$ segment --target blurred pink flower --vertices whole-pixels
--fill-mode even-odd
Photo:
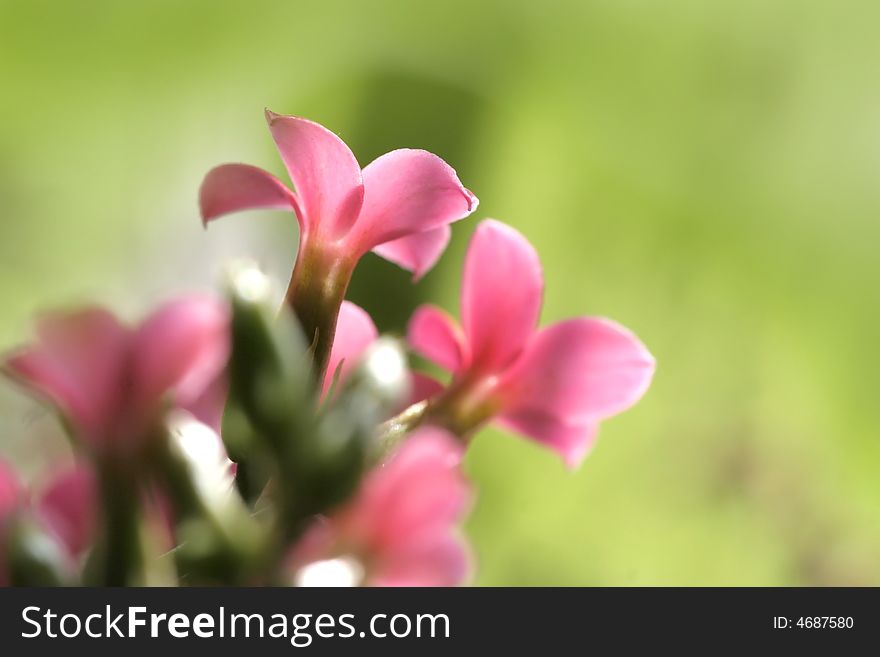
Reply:
[[[469,507],[470,491],[460,472],[461,447],[452,436],[438,428],[425,428],[414,433],[386,462],[367,474],[354,498],[329,516],[316,522],[294,551],[293,560],[302,582],[313,568],[329,563],[342,563],[351,577],[346,583],[373,586],[452,586],[463,583],[470,570],[470,553],[456,528]],[[325,585],[338,582],[316,579],[309,582]]]
[[[79,558],[93,542],[96,529],[97,503],[97,494],[95,478],[92,470],[84,464],[75,464],[55,473],[48,483],[40,492],[35,502],[36,511],[43,522],[66,549],[69,555],[75,559]]]
[[[297,216],[300,227],[299,259],[314,249],[323,252],[322,261],[346,260],[351,268],[361,256],[371,250],[420,277],[436,262],[449,240],[449,223],[462,219],[476,209],[478,202],[475,196],[461,184],[454,170],[439,157],[423,150],[401,149],[382,155],[362,170],[352,152],[339,137],[319,124],[299,117],[279,115],[267,110],[266,115],[271,133],[296,191],[292,191],[273,175],[256,167],[243,164],[226,164],[209,171],[200,189],[200,209],[204,223],[231,212],[260,208],[292,210]]]
[[[80,443],[103,455],[126,456],[137,454],[162,420],[169,404],[185,408],[202,399],[206,386],[215,380],[225,364],[228,354],[228,309],[224,303],[208,297],[190,297],[173,301],[162,306],[134,330],[124,326],[106,310],[93,308],[44,316],[37,324],[37,343],[10,355],[3,366],[6,371],[56,405]],[[203,405],[193,412],[218,412]]]
[[[436,411],[443,411],[445,423],[458,433],[465,433],[493,418],[507,428],[533,438],[557,451],[571,468],[579,464],[594,441],[599,422],[632,406],[648,389],[656,363],[645,347],[630,331],[607,319],[583,317],[563,321],[537,331],[536,327],[542,302],[543,278],[539,259],[533,247],[519,232],[495,220],[481,222],[473,237],[465,260],[461,299],[462,327],[437,307],[423,306],[414,314],[408,329],[408,341],[414,350],[454,374],[452,384],[437,398]]]
[[[83,464],[77,464],[57,471],[43,489],[37,492],[36,499],[31,499],[12,468],[0,460],[0,586],[9,585],[9,580],[5,558],[8,524],[13,515],[20,512],[33,514],[44,531],[55,540],[62,549],[72,568],[75,561],[81,557],[92,542],[95,530],[96,494],[92,471]]]

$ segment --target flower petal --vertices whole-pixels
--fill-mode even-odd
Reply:
[[[451,372],[456,373],[467,367],[469,359],[468,348],[463,332],[453,318],[437,307],[429,305],[423,305],[415,312],[408,325],[407,340],[412,349],[429,360]]]
[[[366,583],[372,585],[451,585],[460,583],[469,571],[469,553],[459,537],[456,528],[470,502],[470,489],[459,471],[463,448],[451,435],[440,429],[423,427],[406,441],[384,465],[377,466],[367,474],[354,498],[329,516],[316,522],[293,552],[293,564],[299,568],[309,562],[351,556],[366,568]]]
[[[467,581],[473,569],[471,552],[466,542],[458,534],[445,534],[419,544],[409,546],[403,551],[391,554],[375,565],[375,571],[366,583],[371,586],[394,587],[448,587],[460,585]]]
[[[466,257],[463,276],[461,303],[462,324],[470,346],[473,367],[488,370],[499,370],[516,358],[534,331],[539,317],[542,300],[543,278],[540,262],[535,250],[522,234],[503,223],[493,220],[487,220],[480,223],[473,236]]]
[[[224,164],[213,169],[205,176],[199,191],[199,203],[202,220],[206,223],[223,215],[239,211],[253,209],[273,209],[294,210],[298,216],[301,214],[297,206],[297,201],[292,191],[273,175],[257,167],[243,164]]]
[[[649,386],[655,367],[654,359],[641,342],[627,329],[607,319],[583,317],[561,322],[540,331],[528,345],[522,357],[508,373],[502,385],[509,413],[537,413],[557,418],[564,424],[592,424],[621,412],[639,400]]]
[[[455,522],[463,516],[470,502],[470,491],[460,472],[462,448],[446,431],[435,428],[423,428],[407,440],[384,465],[374,470],[368,475],[354,504],[348,509],[344,523],[346,530],[356,541],[369,545],[372,550],[382,554],[404,550],[409,545],[419,544],[428,539],[451,531]]]
[[[99,442],[107,438],[116,417],[130,350],[130,332],[107,311],[97,308],[66,313],[53,313],[40,319],[37,326],[38,344],[11,356],[6,362],[6,369],[23,383],[50,399],[76,428],[83,438]]]
[[[134,350],[134,373],[136,385],[133,402],[138,409],[148,409],[174,388],[176,400],[184,406],[198,399],[221,372],[228,358],[229,346],[229,310],[225,303],[212,297],[195,296],[178,299],[165,304],[144,321],[136,332]]]
[[[22,495],[22,489],[15,471],[4,461],[0,459],[0,523],[10,511],[16,507],[20,500]]]
[[[359,164],[349,148],[337,135],[319,124],[299,117],[282,115],[266,110],[266,118],[274,140],[294,185],[302,212],[300,216],[304,228],[335,238],[345,234],[358,217],[364,197],[364,188]]]
[[[448,244],[451,237],[451,229],[447,224],[441,227],[389,241],[375,247],[371,250],[381,257],[413,273],[413,282],[417,281],[434,266]]]
[[[65,470],[57,474],[40,497],[37,504],[38,511],[46,524],[74,558],[79,557],[91,543],[94,537],[96,509],[96,493],[93,473],[89,468],[79,465]]]
[[[524,409],[499,416],[497,420],[500,425],[510,430],[530,437],[559,453],[568,468],[573,469],[578,467],[594,443],[598,430],[597,425],[586,423],[568,423],[555,417],[538,412]]]
[[[423,150],[399,149],[381,156],[363,169],[364,193],[363,209],[350,238],[352,247],[363,253],[389,241],[435,229],[466,217],[477,208],[478,200],[470,191],[463,187],[454,170],[439,157]],[[436,250],[437,242],[430,246]]]
[[[324,382],[322,395],[326,395],[332,384],[337,368],[341,366],[339,381],[343,381],[357,364],[364,351],[378,338],[378,331],[373,321],[367,312],[355,304],[348,301],[343,301],[339,313],[335,337],[328,363],[327,375]]]

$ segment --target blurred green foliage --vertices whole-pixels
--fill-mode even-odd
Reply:
[[[343,135],[363,163],[396,146],[425,147],[448,159],[482,202],[476,217],[459,224],[443,262],[414,288],[405,273],[371,256],[362,263],[349,296],[372,312],[383,329],[401,332],[414,305],[428,299],[456,311],[461,261],[469,234],[479,217],[496,216],[523,231],[541,251],[547,284],[544,322],[578,314],[608,315],[637,331],[659,360],[655,384],[639,407],[604,425],[596,449],[577,473],[568,473],[552,455],[523,440],[489,430],[477,440],[466,464],[480,492],[469,528],[480,564],[479,584],[707,585],[880,584],[880,347],[880,264],[880,85],[877,78],[879,5],[869,0],[607,1],[295,2],[0,1],[0,345],[21,341],[35,309],[96,298],[132,315],[175,290],[209,286],[229,256],[255,256],[281,277],[287,275],[296,248],[294,221],[278,212],[239,216],[201,231],[194,202],[201,176],[217,162],[245,161],[283,172],[262,119],[262,107],[315,118]],[[0,450],[45,445],[34,437],[47,424],[10,389],[0,390]]]

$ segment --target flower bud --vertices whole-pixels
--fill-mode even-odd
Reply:
[[[248,437],[245,424],[238,418],[229,435],[223,434],[231,455],[238,463],[257,455],[250,452],[269,449],[276,454],[284,450],[287,442],[302,429],[303,418],[310,417],[314,403],[312,385],[306,346],[301,332],[290,312],[285,307],[276,318],[272,302],[272,284],[256,267],[239,265],[233,272],[230,281],[229,292],[232,309],[232,351],[230,359],[230,414],[240,408],[253,429],[252,436]],[[257,440],[262,445],[250,445],[251,439]]]
[[[397,340],[382,337],[371,345],[350,375],[342,384],[342,388],[331,404],[321,415],[317,433],[297,459],[297,464],[304,467],[304,471],[298,473],[300,485],[308,481],[310,513],[321,512],[348,499],[359,483],[365,468],[377,425],[409,390],[409,376],[403,351]]]

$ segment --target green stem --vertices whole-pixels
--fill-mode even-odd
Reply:
[[[422,425],[429,425],[445,429],[455,436],[465,445],[469,443],[474,433],[497,413],[498,403],[492,394],[492,385],[486,386],[480,384],[479,379],[473,381],[463,380],[454,382],[443,392],[432,400],[419,402],[409,407],[401,413],[380,425],[377,432],[377,441],[380,446],[376,457],[382,459],[388,455],[407,438],[412,431]]]
[[[163,442],[162,449],[155,455],[155,463],[160,482],[170,498],[174,511],[177,530],[182,543],[176,552],[178,567],[194,583],[235,585],[247,582],[263,557],[264,543],[263,534],[247,513],[244,506],[226,508],[221,516],[207,503],[194,478],[192,467],[178,451],[176,446]]]
[[[458,438],[462,443],[467,444],[475,432],[495,415],[498,405],[490,395],[481,394],[466,382],[461,381],[453,384],[437,397],[428,401],[422,401],[412,405],[399,414],[380,425],[377,431],[377,441],[380,447],[377,456],[380,460],[396,449],[418,426],[429,425],[445,429]]]
[[[354,264],[348,257],[314,248],[307,249],[298,254],[292,277],[286,295],[286,300],[296,315],[311,346],[314,376],[320,385],[324,380],[335,335],[339,311],[353,272]]]
[[[380,460],[390,454],[405,440],[409,433],[419,426],[425,418],[430,404],[426,401],[421,401],[409,407],[401,413],[385,422],[378,427],[377,434],[378,452],[376,456]]]
[[[459,438],[466,445],[474,433],[494,416],[499,409],[499,402],[494,396],[495,381],[475,376],[471,378],[455,381],[442,393],[431,401],[425,413],[424,422],[444,428]]]
[[[105,586],[124,586],[138,584],[143,570],[144,557],[140,540],[139,524],[140,520],[138,489],[134,478],[128,475],[113,464],[108,464],[101,468],[100,487],[103,506],[103,525],[102,560],[98,577],[101,584]]]
[[[178,520],[197,518],[209,518],[210,515],[194,483],[188,466],[180,455],[174,452],[170,445],[164,445],[156,460],[157,468],[161,478],[160,482],[165,488],[169,496]]]

